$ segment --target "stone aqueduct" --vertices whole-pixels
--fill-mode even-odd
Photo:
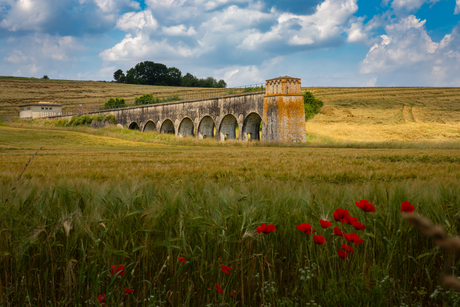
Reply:
[[[199,138],[213,138],[220,140],[233,139],[237,138],[236,131],[237,126],[239,131],[238,140],[260,140],[259,128],[262,121],[262,140],[288,142],[306,140],[303,100],[301,94],[300,79],[288,77],[287,76],[266,81],[266,93],[249,93],[197,100],[182,101],[117,109],[104,112],[114,114],[117,124],[132,129],[138,129],[143,132],[154,131],[161,133],[172,133],[179,137],[192,136]]]

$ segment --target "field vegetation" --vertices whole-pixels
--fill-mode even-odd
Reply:
[[[416,214],[421,214],[444,226],[450,235],[458,235],[460,228],[460,186],[460,153],[455,148],[371,148],[346,148],[337,143],[332,147],[302,146],[276,146],[260,143],[225,142],[217,144],[211,140],[178,139],[171,136],[116,128],[56,127],[38,121],[31,124],[5,123],[0,127],[1,202],[0,237],[0,306],[98,306],[105,301],[105,305],[150,306],[460,306],[460,295],[439,286],[438,281],[443,267],[451,256],[435,246],[416,229],[401,220],[400,203],[407,201],[414,205]],[[346,209],[367,227],[358,232],[350,225],[335,222],[331,215],[338,208]],[[333,234],[335,225],[347,233],[356,232],[365,241],[359,246]],[[363,198],[375,204],[375,213],[365,213],[354,204]],[[276,230],[268,234],[258,233],[256,228],[263,223],[276,225]],[[309,223],[317,230],[309,235],[298,230],[296,224]],[[337,253],[346,242],[354,248],[347,258],[341,258]],[[460,264],[457,259],[451,265],[454,276],[459,276]],[[334,222],[328,230],[320,227],[319,219]],[[324,236],[326,244],[314,244],[313,235]],[[39,151],[18,179],[28,161],[41,146]]]
[[[460,90],[452,88],[303,88],[325,103],[320,112],[306,122],[308,143],[302,144],[200,140],[119,128],[112,126],[96,129],[87,125],[92,118],[78,116],[72,124],[45,120],[22,121],[6,116],[0,122],[0,306],[383,306],[460,306],[460,294],[440,286],[439,279],[446,269],[454,277],[459,277],[460,261],[455,256],[440,248],[401,218],[401,204],[406,200],[415,207],[414,214],[425,216],[445,228],[449,236],[458,236],[460,229],[460,144],[458,103]],[[28,95],[53,103],[67,96],[69,106],[79,99],[104,102],[110,97],[125,97],[127,102],[154,90],[167,91],[172,88],[93,82],[2,79],[0,83],[2,104],[13,110],[18,104],[13,95],[14,87],[19,98]],[[345,209],[366,227],[357,231],[355,226],[335,221],[333,214],[337,208]],[[363,241],[350,241],[333,233],[334,226],[348,234],[357,233]],[[375,212],[365,212],[355,204],[366,199],[375,206]],[[276,230],[267,234],[256,230],[263,224],[276,226]],[[316,231],[305,234],[303,223],[309,223]],[[323,228],[319,220],[332,221],[332,227]]]

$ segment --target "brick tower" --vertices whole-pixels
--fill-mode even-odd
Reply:
[[[303,99],[301,92],[301,79],[285,76],[266,81],[266,94],[263,103],[263,114],[262,137],[264,141],[287,142],[306,142],[306,137],[305,114]]]

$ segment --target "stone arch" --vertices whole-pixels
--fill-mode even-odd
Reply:
[[[175,128],[173,123],[170,119],[166,119],[162,124],[160,129],[160,133],[173,134],[175,134]]]
[[[201,120],[198,127],[198,138],[200,139],[214,137],[215,124],[213,119],[209,116],[204,116]]]
[[[157,131],[156,125],[153,121],[149,121],[145,124],[144,128],[144,132],[148,132]]]
[[[134,130],[140,130],[139,126],[136,122],[132,122],[128,127],[129,129]]]
[[[179,126],[178,133],[179,136],[183,137],[187,136],[191,136],[195,135],[194,126],[193,122],[190,118],[186,117],[181,121],[181,122]]]
[[[235,139],[236,139],[236,130],[238,126],[238,124],[237,120],[235,116],[231,114],[227,114],[222,120],[220,124],[219,131],[220,140]]]
[[[242,139],[245,140],[255,140],[260,141],[260,134],[261,136],[260,130],[262,119],[259,114],[252,112],[254,113],[251,113],[245,118],[242,131]]]

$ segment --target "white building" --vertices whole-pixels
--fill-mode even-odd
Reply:
[[[55,104],[47,102],[39,102],[35,103],[20,105],[20,119],[32,119],[45,117],[62,115],[62,104]]]

